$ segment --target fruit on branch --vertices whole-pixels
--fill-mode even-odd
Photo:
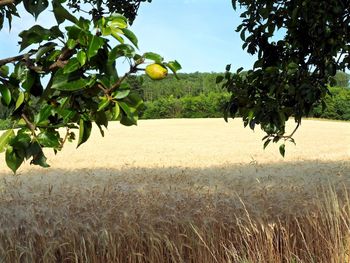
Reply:
[[[163,66],[159,64],[155,63],[147,66],[145,70],[146,74],[153,80],[161,80],[165,78],[166,78],[167,74],[168,74],[168,70]]]

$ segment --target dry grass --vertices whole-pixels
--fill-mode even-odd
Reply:
[[[323,262],[328,263],[349,262],[350,244],[350,163],[349,159],[350,123],[306,121],[297,137],[297,147],[291,146],[287,148],[287,157],[284,161],[278,154],[275,146],[265,152],[261,152],[261,132],[250,133],[237,122],[227,126],[220,120],[168,120],[142,122],[138,128],[112,128],[105,139],[95,138],[76,153],[72,146],[50,160],[53,167],[48,170],[34,169],[28,166],[24,167],[17,176],[12,176],[1,166],[0,171],[0,262],[228,262]]]

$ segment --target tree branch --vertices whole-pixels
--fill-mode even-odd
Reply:
[[[9,63],[22,60],[26,58],[29,54],[30,53],[25,53],[27,54],[24,54],[16,56],[3,59],[0,60],[0,67]]]
[[[0,0],[0,6],[4,6],[7,5],[15,3],[14,2],[14,0]]]

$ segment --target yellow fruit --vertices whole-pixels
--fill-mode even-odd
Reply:
[[[153,63],[155,64],[148,65],[145,70],[146,74],[153,80],[160,80],[164,79],[167,75],[168,74],[168,70],[166,68],[159,64]]]

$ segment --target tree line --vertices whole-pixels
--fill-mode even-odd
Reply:
[[[172,76],[160,81],[152,81],[146,75],[138,76],[129,76],[128,83],[137,91],[144,101],[144,105],[141,110],[140,119],[146,119],[185,118],[222,118],[225,106],[231,95],[219,85],[215,81],[217,77],[223,75],[223,73],[205,73],[195,72],[193,73],[178,73],[178,79]],[[325,103],[327,107],[323,109],[322,105],[317,106],[308,117],[342,120],[350,120],[350,75],[343,72],[338,72],[335,77],[337,83],[337,87],[330,87],[330,94],[326,96]],[[8,108],[3,106],[0,102],[0,129],[5,129],[12,126],[10,119],[6,119]],[[235,116],[239,117],[239,113]]]
[[[229,93],[216,83],[216,78],[224,73],[204,73],[196,72],[194,73],[178,73],[179,79],[172,77],[167,78],[161,81],[154,82],[145,76],[137,77],[133,76],[129,81],[139,93],[145,102],[144,108],[141,114],[141,118],[146,119],[179,118],[219,118],[223,116],[224,108],[230,97]],[[311,117],[342,120],[350,120],[350,85],[349,87],[350,74],[338,71],[335,77],[336,87],[330,87],[330,94],[326,95],[325,103],[327,107],[323,109],[322,105],[317,106],[307,117]],[[245,71],[240,74],[245,74]]]

